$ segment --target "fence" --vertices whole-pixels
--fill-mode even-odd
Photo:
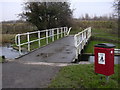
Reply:
[[[18,34],[15,36],[15,40],[16,46],[20,47],[19,48],[19,52],[21,56],[22,54],[22,50],[21,46],[26,45],[27,45],[27,47],[28,51],[32,50],[30,48],[31,43],[35,42],[39,42],[38,43],[39,48],[41,45],[41,40],[46,39],[46,44],[50,43],[49,42],[49,38],[51,38],[53,42],[55,39],[55,35],[57,39],[62,38],[64,36],[65,36],[69,35],[71,28],[70,26],[70,28],[66,27],[62,27],[60,28],[56,28],[44,30],[32,32],[22,33],[23,34]],[[33,40],[30,40],[30,35],[32,35],[33,34],[38,34],[36,35],[37,37],[37,38]]]
[[[87,28],[81,32],[79,32],[79,33],[74,35],[75,47],[77,48],[76,53],[76,60],[78,58],[78,54],[81,54],[81,51],[84,47],[88,41],[91,36],[91,27]]]

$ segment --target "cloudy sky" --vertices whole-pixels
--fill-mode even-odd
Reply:
[[[69,1],[71,4],[70,8],[73,9],[74,9],[73,16],[76,18],[78,18],[87,13],[91,16],[95,16],[93,15],[99,16],[112,14],[113,12],[112,4],[114,0],[69,0]],[[20,19],[17,16],[18,14],[22,12],[23,8],[22,3],[23,5],[24,0],[4,0],[0,1],[0,21],[16,20]],[[61,0],[57,0],[59,1]]]

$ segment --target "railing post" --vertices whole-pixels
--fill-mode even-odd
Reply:
[[[64,38],[66,35],[65,26],[64,29]]]
[[[66,37],[68,33],[68,27],[66,27]]]
[[[78,51],[77,42],[77,38],[75,34],[74,37],[75,43],[74,41],[76,49],[76,54],[75,59],[78,59]]]
[[[19,54],[22,55],[21,50],[20,39],[20,35],[18,33],[18,42],[19,50]]]
[[[38,40],[39,38],[38,42],[40,48],[41,45],[40,44],[40,31],[38,31]]]
[[[86,42],[86,31],[84,32],[85,34],[85,44]]]
[[[88,34],[89,28],[86,32],[86,38],[88,41]],[[86,40],[86,42],[87,42],[87,41]]]
[[[63,37],[63,33],[62,28],[61,26],[61,39]]]
[[[91,37],[91,27],[89,27],[90,35]]]
[[[71,26],[67,32],[67,34],[68,36],[70,32],[72,27]],[[67,29],[68,29],[68,28],[67,27]]]
[[[82,49],[83,49],[84,37],[83,31],[82,33]]]
[[[54,41],[54,29],[52,29],[52,41]]]
[[[80,49],[80,44],[78,47],[78,51],[79,55],[81,50]],[[79,34],[79,44],[81,40],[80,39],[80,35],[82,34]]]
[[[30,51],[30,43],[29,32],[27,32],[27,36],[28,46],[28,51]]]
[[[46,44],[48,44],[48,30],[46,30]]]
[[[57,39],[59,39],[59,28],[57,28]]]
[[[67,34],[67,27],[65,27],[65,37]]]

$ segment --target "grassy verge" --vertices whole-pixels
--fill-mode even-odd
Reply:
[[[73,29],[70,31],[70,35],[72,35],[77,34],[77,33],[82,31],[82,29]]]
[[[106,83],[106,79],[105,76],[102,76],[103,78],[101,81],[100,78],[101,76],[99,74],[94,73],[94,66],[93,64],[89,64],[89,65],[84,64],[82,65],[76,65],[63,67],[59,73],[57,75],[53,81],[52,79],[52,83],[49,86],[49,88],[118,88],[118,65],[115,65],[115,74],[111,75],[109,79],[109,81],[110,82]]]
[[[2,57],[0,55],[0,64],[2,61]]]
[[[112,43],[112,42],[103,41],[99,41],[93,40],[95,41],[91,41],[89,42],[84,50],[84,53],[94,53],[94,46],[95,44],[104,43]],[[114,44],[117,46],[114,48],[118,48],[118,43],[113,43]]]
[[[4,62],[4,58],[3,60],[1,55],[0,57],[0,63]]]

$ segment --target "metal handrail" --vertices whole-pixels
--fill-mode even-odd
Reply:
[[[83,49],[86,44],[91,36],[91,27],[87,28],[86,29],[82,31],[77,34],[74,35],[75,46],[77,50],[76,51],[76,60],[78,58],[78,54],[80,54],[82,49]]]
[[[69,35],[70,31],[72,27],[68,28],[69,27],[59,27],[61,28],[57,28],[42,30],[40,31],[30,32],[19,34],[18,33],[15,37],[15,42],[16,46],[20,47],[19,48],[19,52],[21,56],[22,54],[21,46],[26,45],[27,43],[28,47],[28,51],[30,51],[30,43],[32,43],[38,41],[39,48],[41,45],[40,41],[43,39],[46,39],[46,44],[48,44],[48,38],[51,37],[53,42],[54,40],[54,36],[57,35],[57,39],[59,39],[60,36],[63,37],[63,32],[65,37],[66,36]],[[30,40],[30,34],[38,34],[38,38],[34,40]],[[21,36],[25,36],[23,35],[27,36],[27,41],[23,43],[21,43]],[[43,37],[41,37],[41,33],[45,33],[45,36]],[[56,30],[56,34],[55,32]]]

